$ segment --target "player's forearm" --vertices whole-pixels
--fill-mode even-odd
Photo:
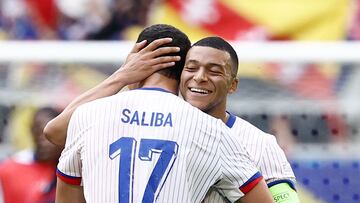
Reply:
[[[83,187],[79,186],[71,185],[64,182],[60,179],[58,177],[57,181],[56,196],[56,203],[70,203],[68,202],[75,203],[86,203],[83,192]]]
[[[238,201],[236,202],[245,203],[260,203],[258,202],[265,203],[272,203],[274,202],[269,190],[264,180],[261,180],[256,186]]]
[[[95,87],[87,91],[76,98],[64,109],[62,113],[53,119],[45,126],[44,131],[45,136],[53,143],[60,146],[64,146],[66,138],[67,129],[71,116],[76,109],[76,108],[85,103],[101,98],[113,95],[120,91],[123,87],[127,85],[125,79],[126,75],[121,73],[120,71],[117,71],[101,83]]]

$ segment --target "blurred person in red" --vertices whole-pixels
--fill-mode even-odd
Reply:
[[[55,39],[57,36],[56,32],[57,26],[57,17],[58,13],[55,5],[52,0],[2,0],[0,3],[0,29],[3,36],[0,38],[7,39],[25,40],[48,39]]]
[[[12,157],[4,161],[0,165],[0,202],[9,203],[49,203],[55,201],[55,193],[56,179],[55,170],[62,148],[51,144],[44,136],[43,129],[47,122],[58,115],[59,112],[51,108],[41,108],[35,112],[31,128],[31,132],[35,145],[34,150],[26,150],[18,152]]]
[[[54,39],[58,38],[57,33],[57,29],[58,13],[56,5],[54,1],[55,0],[26,0],[25,2],[26,4],[28,15],[32,20],[32,24],[33,24],[37,32],[37,35],[39,39]]]

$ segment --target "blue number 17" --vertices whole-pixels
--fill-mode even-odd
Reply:
[[[141,139],[138,157],[143,161],[151,161],[153,153],[160,153],[159,159],[156,164],[151,174],[148,182],[146,186],[142,201],[144,203],[150,202],[152,203],[161,190],[162,186],[166,179],[176,158],[178,147],[176,142],[167,140],[147,139]],[[134,138],[128,137],[122,137],[111,144],[110,143],[109,154],[110,159],[113,159],[119,155],[120,155],[119,179],[119,185],[118,192],[119,202],[124,203],[133,202],[132,193],[134,176],[133,175],[134,170],[136,146],[137,142]]]

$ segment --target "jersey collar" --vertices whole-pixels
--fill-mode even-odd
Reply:
[[[144,88],[139,88],[134,90],[148,90],[159,91],[168,93],[172,93],[162,88],[152,87],[142,87]]]
[[[226,125],[230,128],[232,128],[235,122],[236,118],[236,116],[231,113],[227,111],[226,111],[229,115],[229,117],[226,123]]]

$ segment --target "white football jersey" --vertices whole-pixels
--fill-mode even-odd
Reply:
[[[64,181],[71,184],[83,185],[86,202],[179,202],[183,203],[190,202],[198,203],[203,200],[208,190],[212,186],[216,187],[229,201],[235,201],[251,190],[262,177],[250,159],[238,136],[230,135],[230,130],[223,122],[208,115],[193,107],[175,95],[158,88],[144,88],[120,93],[113,96],[93,101],[79,107],[72,116],[69,125],[66,144],[59,161],[57,175]]]
[[[273,135],[265,133],[248,122],[244,120],[229,113],[230,116],[226,124],[231,130],[232,134],[240,138],[241,142],[245,145],[246,149],[249,153],[251,158],[255,164],[257,168],[263,176],[269,187],[273,185],[278,183],[285,182],[289,183],[291,187],[295,188],[294,186],[295,180],[295,176],[289,163],[286,157],[284,152],[277,143],[276,139]],[[218,191],[217,188],[213,187],[206,196],[204,202],[211,203],[228,202],[226,197],[222,195],[221,191]]]

